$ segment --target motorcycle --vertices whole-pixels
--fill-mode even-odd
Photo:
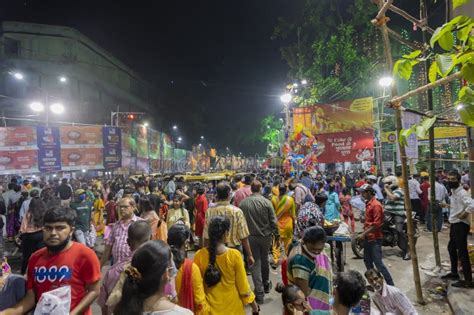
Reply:
[[[398,246],[398,239],[399,241],[398,232],[395,226],[393,218],[389,213],[384,214],[384,220],[382,224],[381,230],[383,235],[382,246],[388,246],[393,247]],[[358,240],[356,235],[352,238],[351,244],[351,248],[356,257],[360,258],[364,257],[364,239]],[[418,237],[420,236],[418,225],[418,221],[415,217],[416,213],[412,213],[412,218],[414,226],[414,232],[415,246]],[[407,220],[405,217],[403,228],[403,232],[407,235]]]

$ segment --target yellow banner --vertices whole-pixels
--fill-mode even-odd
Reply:
[[[459,138],[466,137],[466,127],[436,127],[434,130],[434,135],[435,139],[440,139]],[[383,143],[396,143],[396,131],[388,131],[386,132],[382,132],[381,139]],[[421,140],[428,140],[428,136],[420,139]]]
[[[372,129],[373,118],[372,117],[373,101],[372,97],[368,97],[354,100],[338,101],[333,103],[323,104],[317,104],[312,106],[296,108],[293,111],[293,122],[294,126],[302,126],[303,130],[306,130],[312,134],[317,135],[329,133],[348,132],[366,129]]]

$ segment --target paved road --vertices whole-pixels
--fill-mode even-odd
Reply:
[[[408,295],[408,296],[414,302],[416,297],[414,286],[412,265],[411,261],[404,261],[396,255],[401,251],[397,248],[383,248],[384,261],[392,275],[397,286]],[[431,233],[422,232],[417,244],[417,251],[419,259],[419,265],[425,267],[430,266],[434,264],[434,252]],[[424,306],[420,305],[415,305],[420,314],[450,314],[449,307],[445,300],[441,301],[429,301],[429,294],[425,291],[425,298],[429,304]],[[271,314],[280,315],[282,310],[281,295],[273,290],[266,296],[265,303],[261,306],[262,314]],[[346,270],[352,269],[364,273],[365,267],[361,259],[356,259],[351,251],[350,244],[347,244],[346,261]],[[449,261],[449,257],[447,253],[448,230],[443,230],[439,237],[442,261]],[[278,281],[281,281],[279,276],[280,270],[275,271],[271,269],[271,273],[270,277],[274,288]],[[422,283],[426,285],[430,284],[433,280],[420,269]],[[93,314],[100,314],[100,309],[95,305],[93,309]],[[252,284],[251,276],[248,281]],[[247,313],[251,314],[250,307]],[[104,271],[108,267],[104,267]]]

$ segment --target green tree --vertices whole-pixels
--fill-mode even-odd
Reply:
[[[295,0],[295,6],[299,8],[298,13],[291,17],[280,19],[274,31],[274,37],[287,43],[281,49],[282,56],[287,62],[290,68],[289,78],[296,80],[307,79],[311,84],[300,90],[294,100],[300,106],[310,105],[319,102],[326,102],[344,98],[355,98],[369,95],[373,81],[373,75],[376,71],[378,44],[377,46],[378,33],[370,23],[377,9],[366,0],[356,0],[352,1],[342,0],[321,1],[307,0]]]
[[[260,123],[261,138],[260,141],[267,145],[267,149],[268,153],[277,153],[279,149],[280,145],[280,137],[283,127],[283,120],[279,119],[274,115],[269,115],[262,119]]]

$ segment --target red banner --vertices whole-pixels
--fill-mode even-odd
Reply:
[[[103,169],[103,150],[100,148],[68,148],[61,150],[61,154],[62,170],[70,170],[93,169]]]
[[[37,149],[36,128],[24,126],[21,127],[6,127],[0,128],[0,150],[6,150],[11,151],[17,149],[21,150],[30,149]]]
[[[102,142],[103,138],[102,127],[100,126],[60,126],[61,148],[84,147],[95,147],[100,148],[104,146]]]
[[[359,162],[371,160],[374,158],[374,139],[373,130],[355,130],[350,132],[343,132],[328,134],[324,134],[316,136],[318,142],[317,157],[318,162],[323,163],[350,162]]]
[[[5,175],[5,174],[26,173],[31,173],[38,172],[38,165],[37,150],[22,150],[18,151],[0,151],[0,174]]]

